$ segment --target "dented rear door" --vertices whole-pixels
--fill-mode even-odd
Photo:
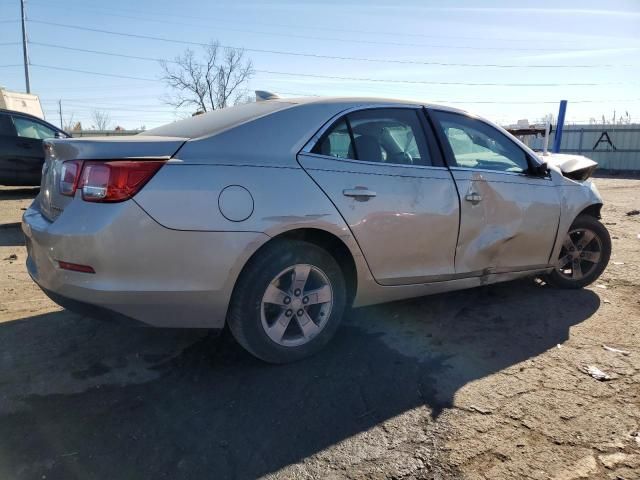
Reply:
[[[531,176],[526,168],[531,165],[527,153],[501,130],[481,120],[457,113],[430,111],[432,117],[457,188],[460,201],[460,226],[455,259],[456,274],[477,275],[534,269],[547,266],[556,236],[560,214],[560,202],[558,190],[549,176]]]

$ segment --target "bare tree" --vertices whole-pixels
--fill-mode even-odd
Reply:
[[[71,115],[67,116],[65,120],[63,121],[63,125],[62,129],[68,132],[74,129],[74,128],[78,122],[76,122],[74,118],[75,114],[71,112]]]
[[[106,112],[98,110],[94,110],[92,113],[93,128],[100,131],[107,130],[111,121],[110,115]]]
[[[251,60],[245,58],[244,50],[233,48],[222,48],[216,40],[204,47],[201,62],[193,50],[188,49],[172,61],[160,61],[163,72],[162,79],[176,94],[171,98],[165,99],[165,102],[177,108],[188,105],[193,106],[204,112],[224,108],[247,95],[246,86],[248,80],[255,74]]]

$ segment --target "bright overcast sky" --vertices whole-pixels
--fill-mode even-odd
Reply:
[[[455,105],[504,124],[521,119],[538,120],[548,113],[556,114],[559,99],[569,99],[567,118],[571,123],[629,112],[633,120],[640,123],[640,0],[581,0],[528,2],[529,8],[513,1],[407,1],[351,0],[293,1],[195,0],[112,0],[108,2],[72,0],[27,0],[32,92],[40,95],[48,120],[58,124],[57,103],[61,98],[66,122],[71,114],[88,128],[92,109],[108,111],[113,123],[128,128],[158,126],[181,115],[161,100],[167,92],[159,78],[158,62],[59,48],[67,47],[141,57],[172,59],[190,45],[181,42],[205,43],[215,38],[225,45],[244,47],[258,72],[249,84],[250,90],[261,89],[291,95],[349,95],[403,98]],[[0,85],[11,90],[24,90],[18,0],[0,0]],[[77,29],[70,26],[173,40],[165,41]]]

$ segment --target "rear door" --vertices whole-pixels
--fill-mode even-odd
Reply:
[[[444,166],[431,131],[424,128],[424,114],[419,108],[373,108],[354,111],[343,116],[336,121],[298,155],[300,164],[329,197],[344,218],[361,248],[374,277],[380,284],[389,285],[418,283],[448,279],[454,275],[454,258],[459,218],[459,208],[455,185],[449,172]]]
[[[560,194],[548,175],[531,175],[533,161],[521,147],[504,133],[486,122],[463,114],[433,110],[428,113],[433,119],[460,196],[461,220],[455,265],[456,273],[464,275],[475,275],[533,269],[547,266],[555,240],[560,214]]]

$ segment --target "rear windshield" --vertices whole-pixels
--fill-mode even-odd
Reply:
[[[144,135],[190,138],[195,138],[212,135],[228,128],[291,106],[294,103],[279,101],[264,101],[239,105],[202,114],[159,127],[141,133]]]

